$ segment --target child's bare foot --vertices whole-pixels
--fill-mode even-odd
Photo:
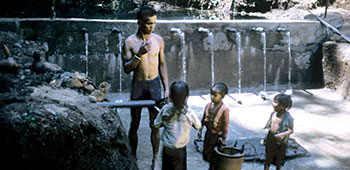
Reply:
[[[259,143],[261,144],[259,145],[265,146],[266,142],[265,139],[261,139]]]
[[[153,159],[152,162],[151,169],[154,170],[160,170],[160,169],[158,165],[158,160]]]

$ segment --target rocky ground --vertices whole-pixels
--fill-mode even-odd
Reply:
[[[348,124],[350,117],[350,105],[349,101],[345,101],[343,96],[338,94],[333,90],[325,88],[318,88],[316,89],[304,89],[294,90],[293,99],[294,104],[290,111],[295,119],[295,131],[292,137],[294,139],[309,152],[311,156],[299,157],[287,160],[283,168],[289,170],[311,170],[315,169],[326,170],[339,170],[348,169],[350,166],[348,161],[350,157],[349,147],[350,143],[349,139],[350,135],[347,129],[350,128]],[[231,94],[225,98],[225,103],[229,105],[230,109],[230,135],[229,139],[241,139],[255,137],[263,137],[265,133],[262,128],[272,109],[271,104],[271,97],[268,101],[263,101],[254,93],[245,93],[241,96],[235,94]],[[314,19],[306,9],[310,9],[312,13],[320,17],[333,25],[338,24],[342,25],[339,29],[341,33],[350,36],[350,9],[347,1],[337,1],[339,3],[328,8],[328,18],[323,18],[326,7],[308,8],[308,6],[291,8],[285,10],[275,9],[265,13],[251,13],[248,15],[263,17],[270,19],[284,20],[289,19],[304,19],[307,14],[309,19]],[[139,136],[138,165],[139,169],[150,169],[151,163],[151,145],[149,140],[150,130],[148,126],[148,114],[145,108],[142,113],[142,117],[139,132]],[[196,131],[192,129],[191,136],[191,140],[187,147],[187,157],[188,169],[201,170],[208,168],[208,163],[203,161],[201,153],[197,152],[196,148],[193,142],[196,137]],[[209,100],[208,92],[191,92],[192,94],[189,100],[189,104],[192,109],[196,110],[197,115],[201,117],[205,105]],[[258,161],[244,161],[242,169],[246,170],[263,169],[263,163]],[[128,109],[119,109],[119,114],[126,129],[129,127],[130,118]],[[342,37],[329,31],[329,39],[325,41],[347,42]],[[126,99],[128,94],[113,94],[109,95],[111,100],[121,97]],[[240,98],[243,102],[243,105],[237,104],[236,98]],[[278,93],[276,92],[269,92],[270,97]],[[309,1],[302,1],[306,3]],[[161,160],[161,153],[159,157]]]
[[[350,157],[349,125],[350,117],[350,103],[343,100],[343,98],[331,90],[323,88],[319,89],[306,89],[294,90],[293,97],[293,106],[290,112],[295,120],[295,131],[291,137],[295,140],[311,154],[311,156],[298,157],[287,160],[283,168],[287,170],[311,170],[315,169],[322,170],[342,170],[347,169],[350,165],[348,161]],[[271,98],[279,92],[270,91],[268,100],[263,101],[256,93],[230,94],[224,98],[224,102],[230,107],[230,127],[228,140],[242,139],[247,138],[258,137],[262,138],[265,134],[263,128],[272,110]],[[139,131],[138,168],[144,170],[151,169],[152,151],[149,137],[150,133],[148,114],[147,109],[143,109]],[[187,157],[188,169],[195,170],[202,170],[208,168],[208,163],[203,161],[201,153],[198,152],[193,142],[196,137],[197,131],[193,129],[191,132],[191,140],[187,147]],[[208,92],[196,92],[191,91],[191,95],[188,101],[190,108],[194,110],[201,119],[205,104],[209,101],[209,97]],[[263,169],[263,163],[259,161],[245,161],[241,169],[248,170]],[[129,109],[118,109],[118,113],[126,129],[128,129],[130,121]],[[109,100],[124,98],[128,98],[129,94],[108,94]],[[237,103],[237,99],[242,101],[242,105]],[[161,153],[159,153],[159,159],[161,159]]]

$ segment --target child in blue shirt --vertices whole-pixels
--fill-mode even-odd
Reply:
[[[264,170],[268,170],[271,164],[276,165],[276,169],[279,170],[284,163],[285,158],[286,146],[289,137],[293,132],[294,122],[293,118],[287,110],[291,108],[292,104],[291,96],[284,94],[279,94],[274,97],[273,104],[274,112],[272,112],[268,121],[265,128],[269,129],[266,139],[266,160],[264,166]]]

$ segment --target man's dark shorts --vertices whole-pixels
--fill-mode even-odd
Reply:
[[[153,100],[156,102],[160,101],[161,99],[161,88],[160,77],[158,76],[152,80],[135,80],[133,79],[132,85],[131,100]]]

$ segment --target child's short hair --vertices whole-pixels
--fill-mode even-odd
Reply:
[[[153,16],[157,14],[156,10],[153,8],[149,6],[142,6],[142,8],[141,6],[137,12],[137,18],[138,20],[142,20],[142,17],[145,16]]]
[[[189,95],[189,90],[188,86],[185,82],[181,81],[177,81],[172,83],[169,90],[170,90],[170,98],[176,107],[184,107],[186,104],[186,99]]]
[[[228,88],[226,84],[222,82],[219,82],[215,83],[212,87],[212,89],[216,88],[220,93],[223,98],[228,92]]]
[[[290,95],[288,95],[281,93],[283,94],[277,94],[274,98],[274,100],[277,100],[278,104],[279,104],[287,110],[289,110],[292,106],[292,100]]]

